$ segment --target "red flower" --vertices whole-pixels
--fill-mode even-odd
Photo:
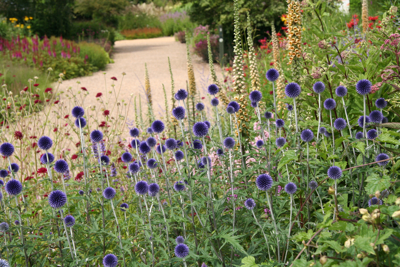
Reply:
[[[127,166],[123,166],[123,169],[127,169]]]
[[[59,102],[59,100],[58,100],[54,102],[54,104],[58,104]]]
[[[56,128],[53,129],[53,132],[57,132],[58,130],[57,126]]]
[[[16,139],[20,140],[24,137],[23,136],[22,132],[18,131],[15,131],[14,136]]]
[[[38,174],[43,174],[47,173],[47,168],[43,167],[41,169],[40,167],[37,171]]]
[[[77,148],[78,147],[79,147],[81,143],[79,142],[75,144]]]
[[[46,88],[45,91],[45,93],[48,93],[52,91],[52,88]]]
[[[51,99],[46,99],[46,102],[49,102],[50,100]]]
[[[274,62],[270,62],[270,66],[274,65]]]
[[[273,95],[273,91],[268,92],[271,94],[269,95]]]
[[[97,93],[96,95],[96,99],[97,98],[102,96],[102,93]]]
[[[36,87],[40,85],[37,83],[34,84],[35,88]]]
[[[33,97],[39,98],[39,95],[38,94],[34,94]]]
[[[110,113],[110,111],[108,110],[104,110],[103,114],[104,116],[108,116]]]
[[[64,119],[70,118],[69,117],[68,113],[67,115],[65,115]]]
[[[378,16],[374,16],[376,17],[369,17],[368,20],[373,21],[374,21],[378,20]]]
[[[75,155],[72,155],[71,159],[74,160],[78,158],[78,155],[74,154]]]
[[[37,99],[33,102],[36,104],[41,103],[41,100]]]
[[[117,81],[117,78],[115,77],[111,77],[112,80]]]
[[[75,180],[78,181],[82,180],[83,175],[84,177],[84,172],[82,171],[80,172],[76,175]]]
[[[278,36],[282,36],[282,34],[278,32],[277,35]]]
[[[26,87],[22,90],[25,91],[29,90],[28,89],[28,87]]]
[[[86,87],[82,87],[80,88],[84,91],[87,91]]]
[[[32,148],[35,148],[37,145],[37,143],[33,142],[31,145]]]
[[[28,181],[33,179],[35,177],[31,176],[27,176],[24,180],[24,181]]]
[[[373,24],[375,23],[372,22],[368,24],[368,27],[371,29],[373,29]]]
[[[289,27],[281,27],[282,30],[286,31],[288,28]]]
[[[30,136],[30,139],[36,139],[38,137],[36,136]]]

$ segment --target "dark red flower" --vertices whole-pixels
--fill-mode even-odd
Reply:
[[[96,95],[96,99],[97,98],[102,96],[102,93],[97,93]]]
[[[64,119],[70,118],[69,117],[68,113],[67,115],[64,116]]]
[[[42,101],[38,99],[37,99],[33,102],[36,104],[38,104],[39,102],[39,105]]]
[[[80,88],[84,91],[87,91],[86,87],[82,87]]]
[[[47,168],[43,167],[41,169],[40,167],[37,171],[38,174],[43,174],[47,173]]]
[[[25,91],[29,90],[28,89],[28,87],[26,87],[22,90]]]
[[[39,94],[34,94],[33,97],[39,98]]]
[[[38,137],[36,136],[31,136],[28,138],[32,139],[36,139]]]
[[[75,180],[78,181],[82,180],[83,175],[84,177],[84,172],[82,171],[80,172],[76,175]]]
[[[58,104],[59,102],[59,100],[58,100],[54,102],[54,104]]]
[[[110,111],[108,110],[104,110],[103,114],[104,116],[108,116],[110,113]]]
[[[115,77],[111,77],[112,80],[117,81],[117,78]]]
[[[75,155],[72,155],[71,159],[74,160],[78,158],[78,155],[74,154]]]
[[[20,140],[24,137],[23,136],[22,132],[18,131],[15,131],[14,136],[16,139]]]
[[[37,143],[33,142],[31,145],[32,148],[35,148],[37,145]]]
[[[56,128],[53,129],[53,132],[57,132],[58,130],[57,126]]]
[[[28,181],[33,179],[35,177],[31,176],[27,176],[24,180],[24,181]]]
[[[35,88],[36,87],[40,85],[37,83],[34,84]]]
[[[52,88],[46,88],[45,91],[45,93],[48,93],[52,91]]]
[[[378,16],[372,17],[372,16],[368,18],[368,20],[373,21],[374,21],[378,20]]]

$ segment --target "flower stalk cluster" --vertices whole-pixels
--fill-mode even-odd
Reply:
[[[293,75],[293,80],[299,81],[301,77],[301,68],[300,59],[302,55],[301,40],[302,24],[302,15],[299,2],[294,0],[288,0],[288,15],[287,19],[288,31],[287,29],[288,37],[287,36],[288,41],[287,50],[289,50],[289,60],[288,64],[292,65]]]

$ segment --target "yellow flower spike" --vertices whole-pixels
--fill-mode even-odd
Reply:
[[[28,24],[27,29],[30,29],[32,27],[29,25]]]
[[[34,19],[32,18],[34,17],[29,17],[30,20]]]

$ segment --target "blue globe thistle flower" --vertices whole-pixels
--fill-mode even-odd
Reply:
[[[78,194],[79,192],[79,195],[83,196],[81,195],[84,195],[84,191],[83,190],[79,190]]]
[[[146,154],[150,152],[151,150],[152,149],[148,146],[146,142],[141,142],[141,144],[139,146],[139,150],[142,154]]]
[[[360,116],[358,120],[358,123],[359,127],[363,128],[364,122],[364,116]],[[366,128],[371,121],[369,117],[370,116],[366,116],[365,118],[366,126]]]
[[[120,206],[121,211],[126,212],[128,210],[129,206],[127,203],[122,203]]]
[[[3,186],[4,186],[4,181],[2,180],[0,180],[0,187]]]
[[[251,102],[251,107],[256,108],[258,106],[258,102]]]
[[[325,88],[325,84],[323,82],[320,81],[316,82],[313,86],[313,91],[318,94],[322,94],[320,93],[324,92]]]
[[[356,90],[358,94],[363,95],[368,95],[366,94],[370,93],[372,85],[370,81],[366,79],[365,79],[358,81],[356,85]]]
[[[159,193],[160,189],[159,185],[157,183],[153,183],[149,185],[148,190],[148,194],[152,197],[154,197]]]
[[[324,108],[327,110],[331,110],[335,109],[336,105],[336,101],[334,100],[335,99],[329,98],[325,100],[324,103]]]
[[[286,139],[283,137],[279,137],[281,138],[277,138],[276,141],[276,146],[279,148],[283,147],[286,143]]]
[[[103,197],[109,200],[114,198],[116,194],[116,190],[115,189],[111,187],[106,187],[108,188],[104,189],[103,193]]]
[[[203,262],[201,266],[202,267],[209,267]]]
[[[295,183],[289,182],[290,183],[286,184],[284,190],[285,188],[285,192],[291,195],[296,193],[297,189],[297,187]]]
[[[84,113],[84,109],[83,108],[79,106],[75,106],[72,110],[71,112],[73,117],[78,118],[83,117],[85,112]]]
[[[325,133],[324,131],[324,136],[329,137],[330,137],[333,135],[327,131]]]
[[[1,191],[0,194],[0,202],[3,198],[3,195]]]
[[[167,149],[172,150],[177,148],[177,141],[175,139],[171,138],[170,138],[166,140],[165,145]]]
[[[37,144],[39,148],[43,150],[47,150],[51,148],[53,144],[53,142],[51,138],[47,136],[43,136],[41,137],[40,137]],[[0,149],[1,151],[1,146]]]
[[[139,139],[132,139],[130,143],[131,147],[136,149],[137,148],[139,147],[141,142],[140,141]]]
[[[9,261],[3,260],[5,259],[0,259],[0,267],[10,267],[10,266],[8,262]]]
[[[178,244],[182,244],[186,241],[185,240],[182,236],[179,236],[175,239],[177,245]]]
[[[276,81],[279,77],[279,73],[277,69],[272,68],[270,69],[266,72],[266,76],[267,80],[271,81],[272,82]]]
[[[131,154],[128,152],[126,152],[122,154],[121,159],[122,161],[126,163],[131,162],[133,158]]]
[[[281,128],[284,127],[285,123],[283,119],[277,119],[275,122],[275,124],[277,128]]]
[[[235,109],[231,106],[227,106],[226,110],[228,114],[234,114],[235,113]]]
[[[375,103],[376,107],[380,109],[382,109],[386,107],[387,106],[387,102],[384,98],[380,98],[376,100]]]
[[[375,159],[375,161],[379,161],[389,159],[389,156],[387,154],[383,153],[382,153],[378,155],[377,155]],[[388,161],[385,161],[377,163],[379,166],[384,166],[389,163]]]
[[[148,127],[146,131],[147,133],[152,134],[153,133],[153,129],[150,127]]]
[[[63,191],[57,190],[51,192],[48,198],[49,205],[53,208],[57,209],[62,207],[66,204],[67,200],[67,196],[66,195]]]
[[[63,173],[62,174],[68,171],[69,169],[68,163],[65,160],[61,159],[56,161],[54,166],[54,170],[59,173]]]
[[[215,107],[219,105],[219,100],[217,98],[213,98],[211,101],[211,105]]]
[[[219,89],[217,85],[216,84],[212,84],[208,86],[208,93],[211,95],[216,95],[219,91]]]
[[[339,118],[335,120],[334,123],[334,127],[335,129],[340,131],[346,128],[347,124],[345,119],[341,118]]]
[[[103,259],[103,263],[104,267],[116,267],[118,264],[118,258],[113,254],[110,254],[106,255]]]
[[[212,128],[211,127],[211,123],[210,122],[206,120],[206,121],[203,122],[207,125],[208,129]]]
[[[158,133],[162,133],[164,131],[165,127],[165,126],[163,122],[159,120],[155,120],[152,124],[151,129],[152,127],[153,132]]]
[[[262,98],[262,93],[259,91],[255,90],[251,92],[249,96],[251,102],[255,102],[258,103]]]
[[[75,126],[79,128],[79,127],[84,128],[87,124],[86,120],[84,119],[86,118],[81,117],[76,119],[74,125],[75,123]]]
[[[175,95],[175,99],[178,100],[185,100],[188,96],[188,92],[184,89],[179,89]]]
[[[9,224],[5,222],[1,222],[3,223],[0,223],[0,232],[4,232],[4,233],[8,231],[9,229]]]
[[[340,179],[342,176],[342,171],[340,167],[336,166],[333,166],[329,168],[327,172],[328,177],[335,180],[338,179]]]
[[[208,133],[208,129],[207,125],[203,122],[196,122],[193,127],[193,132],[195,136],[199,137],[203,137],[207,135]]]
[[[153,137],[149,137],[146,141],[147,145],[150,147],[155,147],[157,143],[157,140]]]
[[[247,209],[249,210],[253,210],[256,205],[255,201],[251,198],[247,198],[249,199],[245,200],[244,204]]]
[[[177,181],[176,183],[175,181],[174,188],[175,190],[179,192],[179,191],[183,191],[185,188],[185,184],[181,181]]]
[[[0,170],[0,177],[2,178],[6,178],[8,175],[8,171],[4,169]]]
[[[22,191],[23,187],[21,183],[18,180],[12,179],[8,181],[5,186],[5,190],[10,196],[14,196],[20,194]]]
[[[383,114],[379,110],[375,110],[371,112],[369,116],[371,122],[376,123],[382,123],[383,118]]]
[[[223,156],[224,154],[223,150],[220,148],[216,150],[218,151],[216,152],[218,156]]]
[[[287,104],[287,107],[288,111],[293,111],[293,105]]]
[[[313,190],[317,188],[318,187],[318,183],[315,181],[310,181],[309,184],[310,189]]]
[[[356,139],[358,140],[363,138],[363,133],[361,132],[357,132],[355,136]]]
[[[65,225],[68,227],[73,227],[75,224],[75,218],[71,215],[67,215],[64,219]]]
[[[197,103],[195,107],[196,107],[196,110],[200,111],[204,110],[205,107],[204,104],[199,102],[200,103]]]
[[[142,195],[148,193],[148,183],[145,181],[140,181],[136,183],[135,188],[136,193]]]
[[[256,141],[256,145],[259,149],[260,148],[264,145],[264,141],[262,140],[258,140]]]
[[[309,129],[306,129],[301,132],[301,139],[305,142],[309,142],[313,140],[314,136],[313,132]]]
[[[177,147],[183,147],[183,142],[180,140],[176,140],[177,142]]]
[[[140,132],[138,128],[133,128],[129,130],[129,133],[131,137],[138,137],[140,133]]]
[[[208,162],[208,165],[211,169],[212,162],[210,157],[208,156],[206,157],[202,157],[201,160],[202,163],[205,167],[207,164]]]
[[[338,86],[335,91],[335,92],[338,97],[342,97],[346,96],[348,91],[346,87],[342,86]]]
[[[183,120],[185,117],[185,109],[183,107],[179,106],[175,108],[172,111],[172,115],[178,120]]]
[[[8,167],[8,170],[11,172],[17,173],[19,170],[19,165],[16,163],[11,163],[11,166]]]
[[[259,189],[265,191],[269,190],[272,186],[273,182],[273,180],[271,176],[267,174],[262,174],[258,176],[256,180],[256,184]]]
[[[367,132],[367,137],[368,139],[372,140],[378,137],[378,132],[374,129],[372,129]]]
[[[103,155],[102,157],[101,155],[99,162],[100,160],[101,164],[105,165],[109,165],[110,161],[109,157],[105,155]]]
[[[296,83],[292,82],[292,83],[287,84],[285,88],[285,94],[290,98],[296,98],[300,95],[301,91],[301,87]]]
[[[177,161],[181,161],[184,157],[184,153],[180,150],[177,150],[175,153],[175,158]]]
[[[175,248],[175,255],[179,258],[184,258],[189,255],[189,247],[185,244],[181,243],[183,244],[178,244]]]
[[[200,159],[197,163],[198,168],[201,169],[205,168],[205,166]]]
[[[156,148],[156,150],[158,154],[165,153],[166,151],[166,147],[165,146],[160,144],[160,146],[159,144]]]
[[[382,123],[388,123],[388,118],[387,117],[383,117]]]
[[[16,225],[20,225],[20,221],[19,220],[15,220],[14,224]]]
[[[368,201],[368,205],[369,207],[375,205],[381,205],[383,204],[382,200],[378,199],[380,198],[374,197],[372,198]]]
[[[319,130],[320,133],[323,134],[327,132],[327,129],[324,127],[320,127]]]
[[[227,105],[233,107],[235,111],[235,113],[239,111],[240,109],[240,103],[239,105],[236,101],[232,101]]]
[[[227,137],[223,142],[224,146],[228,149],[232,149],[235,145],[235,140],[231,137]]]
[[[148,168],[153,169],[157,167],[157,165],[158,165],[156,160],[152,158],[150,158],[147,162],[147,164]]]
[[[130,164],[129,167],[129,171],[133,174],[135,174],[139,172],[140,168],[139,164],[136,162],[134,162]]]
[[[99,130],[95,130],[91,132],[90,137],[92,142],[95,143],[101,142],[103,138],[103,133]]]
[[[272,118],[272,113],[270,112],[265,112],[264,115],[264,117],[268,120]]]

